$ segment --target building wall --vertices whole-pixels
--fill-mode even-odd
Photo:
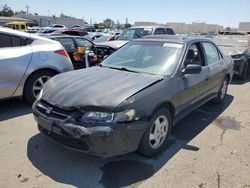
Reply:
[[[43,27],[50,26],[48,25],[55,24],[62,24],[66,26],[67,27],[72,27],[73,25],[77,25],[84,26],[84,21],[83,19],[69,18],[54,17],[44,16],[30,15],[24,14],[20,14],[22,15],[17,15],[17,16],[25,19],[29,19],[37,22],[38,26]]]
[[[213,33],[217,34],[224,29],[223,26],[218,25],[214,24],[207,24],[204,22],[193,22],[192,24],[188,24],[181,22],[168,22],[167,25],[172,28],[177,32],[175,33],[205,33],[210,34],[208,33]]]
[[[245,31],[250,32],[250,22],[240,22],[239,25],[239,30],[241,31]]]
[[[153,22],[136,22],[135,21],[134,26],[166,26],[168,25],[164,24]]]
[[[18,21],[28,23],[26,24],[31,24],[31,25],[36,23],[28,19],[25,19],[17,17],[0,17],[0,26],[2,26],[6,23],[14,21]]]

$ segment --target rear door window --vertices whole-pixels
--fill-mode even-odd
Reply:
[[[0,34],[0,42],[1,40],[0,44],[0,48],[9,47],[13,46],[12,45],[11,40],[11,36],[3,34]]]
[[[202,44],[205,52],[205,54],[207,61],[208,65],[218,61],[220,60],[220,56],[219,52],[215,46],[211,43],[207,42],[203,42]]]
[[[161,28],[157,28],[159,29],[156,29],[154,35],[162,35],[166,34],[166,33],[165,29]]]
[[[167,29],[167,34],[172,35],[174,35],[174,31],[171,29],[167,28],[166,31]]]

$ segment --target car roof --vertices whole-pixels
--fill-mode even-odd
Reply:
[[[174,35],[150,35],[139,39],[133,40],[134,41],[143,41],[160,42],[169,42],[176,43],[185,44],[189,43],[193,41],[207,41],[212,42],[212,40],[208,38],[206,38],[202,36],[188,36],[186,37]]]
[[[165,26],[156,25],[152,26],[146,26],[148,25],[144,26],[134,26],[127,29],[143,28],[149,29],[160,28],[167,28],[172,29],[172,28]]]
[[[64,37],[71,38],[83,38],[87,39],[85,37],[81,36],[68,35],[64,34],[57,34],[59,35],[53,35],[48,37],[51,38],[66,38]]]
[[[2,32],[8,34],[17,35],[25,37],[30,37],[32,36],[28,33],[21,31],[16,30],[9,28],[0,27],[0,32]]]

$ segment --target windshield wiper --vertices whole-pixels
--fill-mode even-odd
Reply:
[[[118,70],[126,71],[129,72],[140,73],[140,72],[128,69],[124,67],[116,68],[118,67],[105,67],[108,68]]]

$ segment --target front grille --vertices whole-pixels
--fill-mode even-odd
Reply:
[[[73,112],[73,110],[64,110],[50,104],[45,101],[42,100],[38,102],[36,106],[37,110],[41,113],[47,117],[49,117],[61,120],[65,120],[70,117],[71,117],[71,116]]]
[[[72,138],[67,136],[60,135],[53,132],[50,132],[44,128],[39,125],[38,124],[39,131],[43,134],[51,138],[59,143],[68,147],[73,148],[78,150],[87,151],[89,150],[89,148],[85,142],[81,140]]]

